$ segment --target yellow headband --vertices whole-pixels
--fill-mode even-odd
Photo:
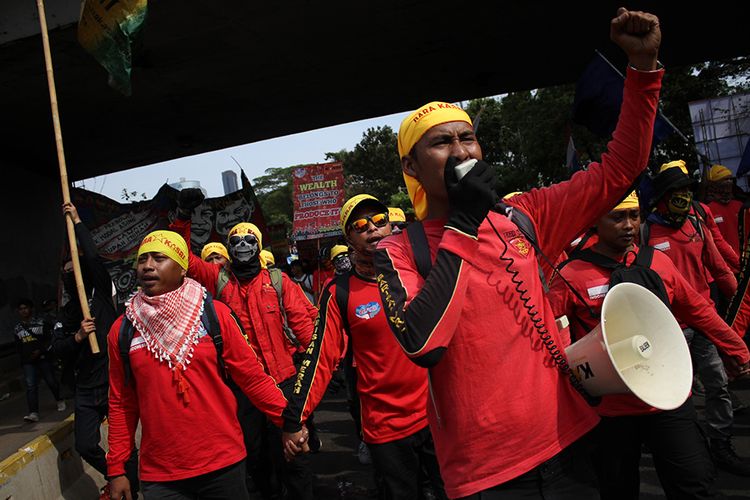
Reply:
[[[182,236],[175,232],[164,230],[160,230],[149,233],[142,241],[138,251],[138,257],[143,254],[153,252],[158,252],[165,255],[177,263],[184,269],[188,270],[188,247]]]
[[[521,191],[516,191],[508,193],[502,197],[503,200],[507,200],[512,198],[518,195],[524,193]]]
[[[348,247],[345,245],[337,245],[333,246],[330,252],[330,259],[332,260],[339,255],[343,253],[348,253]]]
[[[227,236],[227,241],[233,236],[238,235],[242,235],[251,234],[255,236],[257,240],[260,248],[262,245],[262,236],[260,231],[257,226],[251,223],[245,222],[240,223],[232,227]]]
[[[679,168],[684,174],[689,175],[686,165],[685,160],[675,160],[670,162],[669,162],[662,165],[659,171],[661,173],[671,168]]]
[[[260,254],[263,261],[265,261],[266,266],[267,265],[275,265],[275,258],[271,252],[267,250],[261,250]]]
[[[204,246],[201,252],[201,260],[206,260],[211,254],[216,253],[224,257],[228,260],[231,260],[228,254],[226,247],[222,243],[216,242],[210,242]]]
[[[722,180],[733,177],[732,171],[726,167],[722,165],[713,165],[709,171],[707,177],[709,181],[713,182]]]
[[[399,207],[388,207],[389,216],[389,220],[391,223],[398,222],[406,222],[405,212]]]
[[[639,200],[637,195],[635,191],[633,191],[619,204],[612,211],[639,208]]]
[[[417,109],[402,121],[398,136],[398,148],[400,159],[409,154],[414,146],[429,129],[437,125],[450,122],[465,122],[473,126],[469,115],[458,106],[445,102],[433,101]],[[415,178],[404,173],[403,175],[409,196],[415,209],[416,218],[422,220],[426,217],[428,212],[426,194],[420,182]]]

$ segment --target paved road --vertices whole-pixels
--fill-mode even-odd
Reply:
[[[316,490],[319,499],[348,499],[361,500],[375,498],[371,467],[359,464],[355,452],[357,441],[354,436],[354,427],[342,392],[335,394],[327,394],[316,413],[316,418],[323,443],[322,451],[313,457],[312,464],[317,475]],[[27,442],[49,429],[68,416],[73,404],[69,400],[69,411],[57,413],[53,398],[45,386],[40,389],[41,421],[35,424],[24,424],[21,417],[27,412],[24,393],[13,393],[10,398],[0,402],[0,459],[7,457]],[[718,486],[728,499],[750,499],[750,478],[744,478],[720,471]],[[656,476],[650,454],[643,457],[641,467],[642,477],[641,498],[648,500],[665,498]],[[735,415],[735,446],[741,455],[750,457],[750,410]],[[736,386],[736,392],[745,402],[750,403],[750,380]],[[703,403],[701,398],[695,397],[696,405],[701,412]]]

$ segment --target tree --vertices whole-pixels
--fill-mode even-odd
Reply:
[[[129,192],[127,188],[123,188],[120,196],[123,201],[130,202],[134,202],[142,200],[148,200],[146,193],[139,193],[136,191],[130,191]]]
[[[293,216],[293,197],[292,170],[300,165],[268,168],[265,175],[253,179],[253,187],[268,225],[284,224],[288,233],[291,232]]]
[[[368,193],[388,204],[395,195],[394,202],[403,203],[403,196],[398,195],[405,192],[400,161],[397,150],[397,136],[390,126],[368,128],[364,133],[361,140],[352,151],[344,150],[326,153],[326,159],[342,162],[345,176],[345,188],[347,197],[362,193]]]
[[[466,108],[472,119],[479,115],[477,135],[486,161],[496,166],[499,179],[497,190],[501,194],[513,191],[523,191],[567,179],[571,174],[564,165],[568,136],[572,133],[579,156],[585,162],[599,160],[606,148],[607,138],[597,137],[584,128],[571,122],[571,110],[575,92],[575,84],[528,91],[512,92],[501,99],[489,98],[471,100]],[[662,112],[689,138],[687,143],[676,134],[672,135],[655,149],[651,160],[653,165],[660,165],[666,161],[678,158],[695,163],[696,153],[688,107],[690,101],[745,92],[750,88],[750,56],[726,61],[718,61],[680,68],[671,68],[666,73],[661,94]]]

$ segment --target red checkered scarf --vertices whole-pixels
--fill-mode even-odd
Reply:
[[[125,314],[143,338],[147,348],[161,362],[166,361],[168,366],[173,372],[179,395],[183,395],[185,403],[189,404],[188,389],[181,372],[186,370],[193,356],[194,346],[197,344],[206,291],[200,284],[189,278],[185,278],[183,285],[171,292],[156,296],[148,296],[141,290],[135,293],[126,304]]]

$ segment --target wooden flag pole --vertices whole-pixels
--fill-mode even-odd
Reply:
[[[59,115],[48,33],[47,28],[46,17],[43,0],[37,0],[43,45],[52,114],[63,197],[65,204],[70,202],[70,194]],[[78,296],[84,319],[91,319],[87,296],[84,288],[73,221],[69,214],[66,218],[67,230]],[[100,352],[95,332],[91,332],[88,337],[92,353]]]

